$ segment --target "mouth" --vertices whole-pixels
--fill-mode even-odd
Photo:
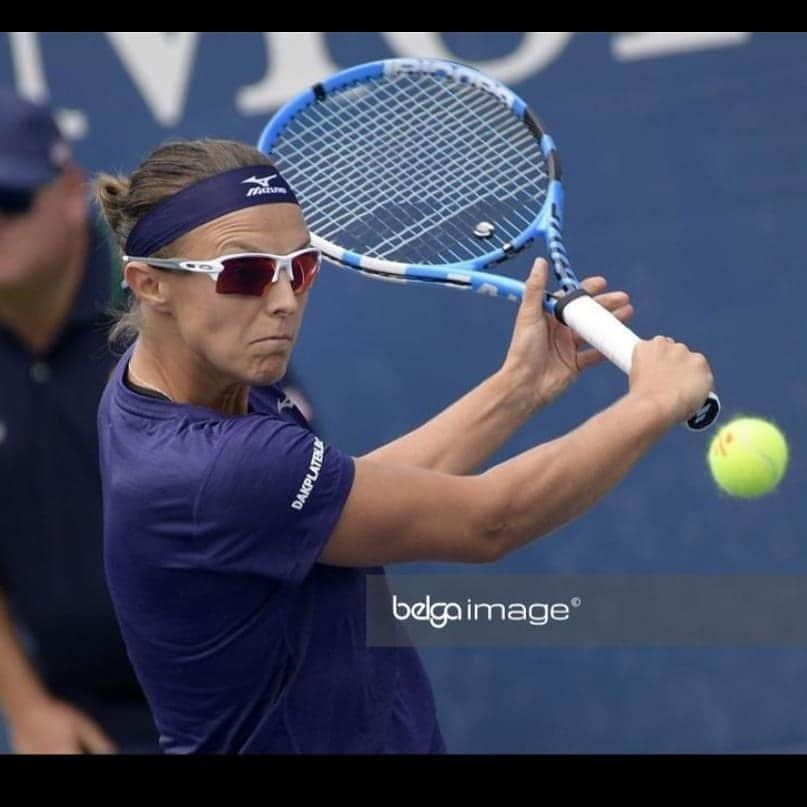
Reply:
[[[287,335],[279,335],[277,336],[273,336],[263,337],[256,340],[252,343],[270,342],[287,343],[292,343],[292,337]]]

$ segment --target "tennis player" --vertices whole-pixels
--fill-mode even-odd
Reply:
[[[697,410],[713,385],[705,358],[663,336],[638,344],[627,394],[573,431],[479,474],[473,473],[528,418],[563,392],[581,371],[601,359],[542,310],[547,262],[536,260],[502,369],[422,427],[363,457],[354,458],[323,442],[275,384],[284,376],[320,264],[293,192],[267,157],[250,147],[225,140],[173,141],[158,148],[127,178],[103,175],[97,184],[100,204],[123,249],[131,303],[111,336],[138,333],[107,383],[98,419],[104,498],[106,568],[110,590],[131,660],[150,703],[165,752],[284,753],[424,753],[445,751],[430,685],[414,647],[370,648],[365,641],[365,578],[390,563],[413,561],[490,562],[568,522],[602,498],[664,433]],[[623,321],[633,312],[625,292],[605,292],[604,278],[589,278],[584,286]]]

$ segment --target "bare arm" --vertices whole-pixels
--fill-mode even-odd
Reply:
[[[582,345],[567,328],[545,314],[542,303],[548,268],[545,260],[539,259],[534,265],[516,321],[510,347],[502,368],[462,398],[416,430],[366,455],[365,459],[388,464],[404,465],[456,474],[472,473],[499,448],[540,408],[553,400],[575,379],[581,370],[598,362],[602,358],[593,350],[581,350]],[[596,299],[624,322],[634,313],[624,292],[604,293],[606,285],[604,277],[587,278],[583,284]]]
[[[461,475],[473,472],[533,415],[535,408],[522,383],[506,369],[502,369],[425,424],[413,431],[365,456],[367,460],[384,464],[403,465]]]
[[[529,450],[479,476],[463,477],[415,468],[386,465],[366,458],[357,460],[355,481],[341,518],[320,560],[335,565],[358,566],[424,560],[487,562],[553,530],[584,512],[615,486],[664,433],[696,410],[711,387],[713,378],[704,357],[690,352],[685,347],[659,336],[651,342],[640,342],[635,351],[630,393],[565,436]]]
[[[47,690],[30,661],[17,635],[10,616],[4,594],[0,593],[0,704],[10,721],[32,705],[47,698]]]

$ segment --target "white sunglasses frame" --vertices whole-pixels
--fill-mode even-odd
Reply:
[[[293,278],[292,269],[292,260],[302,254],[314,252],[317,256],[317,264],[314,275],[318,274],[322,261],[322,252],[314,246],[308,246],[283,255],[260,252],[236,253],[224,255],[212,259],[194,260],[177,258],[171,259],[164,259],[123,255],[122,260],[124,267],[130,263],[137,262],[160,268],[200,273],[208,275],[215,284],[224,269],[224,261],[236,258],[255,257],[272,258],[276,264],[274,274],[270,281],[269,285],[278,281],[281,269],[285,268],[290,282]],[[121,284],[122,289],[129,288],[128,284],[124,278]]]

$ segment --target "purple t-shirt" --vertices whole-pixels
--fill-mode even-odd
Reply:
[[[415,648],[366,647],[366,574],[384,574],[381,568],[340,568],[316,563],[344,507],[354,476],[353,459],[321,441],[278,387],[252,388],[249,415],[227,417],[203,407],[177,404],[135,392],[123,381],[131,348],[114,370],[102,398],[98,419],[104,506],[104,543],[107,580],[129,655],[149,701],[165,752],[227,753],[424,753],[445,751],[430,685]]]

